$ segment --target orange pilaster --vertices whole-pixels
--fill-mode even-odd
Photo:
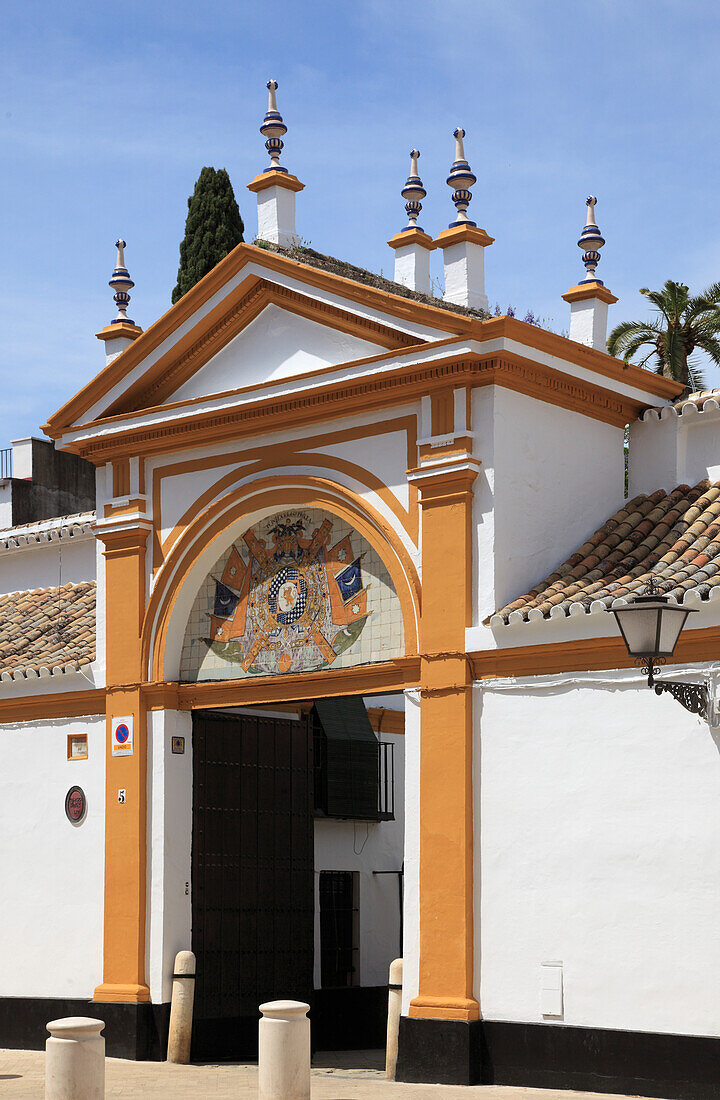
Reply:
[[[145,603],[145,552],[148,533],[147,525],[98,525],[97,535],[105,544],[106,580],[106,667],[107,680],[105,898],[103,983],[95,989],[94,1001],[139,1002],[150,1000],[150,992],[145,980],[146,860],[146,782],[147,760],[146,715],[140,692],[142,677],[140,635]],[[129,716],[133,721],[133,753],[126,756],[112,756],[112,718]]]
[[[472,594],[472,487],[477,469],[468,465],[435,472],[416,470],[412,479],[419,488],[422,519],[421,730],[420,800],[420,935],[419,990],[408,1011],[414,1017],[472,1020],[479,1018],[479,1006],[473,995],[473,827],[472,804],[472,670],[465,654],[465,628],[470,623]]]

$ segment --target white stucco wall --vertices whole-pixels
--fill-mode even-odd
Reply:
[[[667,408],[659,418],[653,411],[630,426],[629,457],[629,497],[643,493],[648,494],[660,489],[670,490],[683,483],[693,485],[706,478],[714,481],[720,479],[720,410],[709,408],[701,413],[692,409],[679,415]]]
[[[314,982],[316,989],[321,986],[320,949],[319,877],[322,870],[358,871],[359,915],[358,986],[387,985],[390,962],[401,955],[400,938],[400,898],[397,874],[373,874],[377,871],[398,871],[402,869],[404,825],[403,785],[405,736],[382,733],[380,739],[394,744],[395,772],[395,820],[380,822],[358,822],[330,819],[315,819],[315,953]]]
[[[290,312],[270,303],[250,324],[172,395],[172,401],[178,401],[260,383],[268,380],[296,375],[384,352],[385,348]]]
[[[68,538],[17,549],[0,549],[0,594],[57,586],[95,579],[95,538],[90,534],[72,538]]]
[[[475,457],[482,463],[474,488],[473,517],[476,560],[474,564],[475,604],[474,627],[479,628],[484,618],[543,579],[622,506],[624,492],[623,430],[591,418],[500,387],[484,387],[473,391],[472,412]]]
[[[4,888],[0,892],[0,996],[90,998],[102,978],[104,893],[105,719],[97,716],[0,726],[0,805],[4,806],[1,868]],[[77,783],[87,797],[87,817],[76,825],[65,816],[65,799],[68,789]],[[67,734],[86,733],[88,737],[88,760],[67,761]]]
[[[544,688],[538,680],[481,686],[475,720],[476,781],[481,783],[481,806],[474,825],[481,880],[475,918],[481,980],[477,992],[485,1019],[540,1022],[540,967],[543,962],[563,962],[565,1024],[659,1032],[720,1035],[720,939],[716,933],[720,902],[720,737],[668,696],[656,697],[634,671],[612,674],[587,674],[576,687],[568,687],[566,676],[549,678]]]
[[[148,795],[147,894],[149,901],[147,919],[147,970],[152,1002],[157,1003],[168,1002],[171,996],[174,959],[178,951],[191,949],[192,902],[191,861],[192,826],[192,717],[190,712],[156,711],[148,715]],[[172,736],[185,736],[185,754],[172,754]]]
[[[550,573],[623,504],[624,492],[623,430],[592,418],[497,387],[494,408],[494,462],[495,596],[498,607],[519,595]]]

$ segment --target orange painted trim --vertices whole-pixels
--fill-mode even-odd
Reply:
[[[62,435],[83,415],[243,268],[251,262],[300,280],[309,285],[345,297],[349,301],[416,324],[424,324],[443,332],[459,334],[470,332],[472,321],[465,315],[402,297],[302,263],[299,259],[287,257],[243,242],[237,246],[173,306],[80,391],[49,418],[43,428],[53,439]]]
[[[474,679],[479,680],[511,676],[528,676],[579,671],[609,670],[635,667],[635,661],[628,654],[622,639],[617,636],[554,643],[526,645],[494,650],[476,651],[468,655],[472,663]],[[715,660],[720,646],[720,627],[688,629],[679,638],[672,660],[673,665]]]
[[[254,677],[237,680],[208,681],[194,684],[182,683],[178,685],[179,709],[188,710],[234,706],[268,705],[319,698],[378,692],[399,692],[420,682],[420,658],[411,656],[389,661],[318,672],[292,675]]]
[[[146,508],[146,502],[144,498],[130,498],[126,504],[119,505],[107,504],[104,507],[104,518],[109,518],[118,517],[145,512]]]
[[[449,385],[481,386],[496,385],[515,390],[544,402],[620,427],[634,420],[648,407],[646,403],[512,353],[469,354],[458,360],[437,360],[414,367],[401,366],[380,374],[372,374],[347,382],[332,382],[305,392],[261,399],[228,409],[199,412],[196,416],[171,419],[159,424],[131,427],[125,432],[86,440],[68,448],[100,465],[118,456],[139,453],[144,456],[203,446],[265,432],[286,429],[289,415],[295,426],[324,422],[330,418],[366,413],[401,405]]]
[[[621,361],[603,352],[514,318],[504,316],[481,322],[475,321],[473,325],[482,327],[482,338],[488,340],[504,337],[522,343],[535,350],[542,351],[628,386],[634,386],[665,400],[670,400],[682,392],[682,385],[635,366],[627,366]]]
[[[617,302],[618,298],[611,293],[608,288],[598,282],[594,281],[588,284],[572,286],[566,293],[562,295],[562,298],[569,303],[585,300],[596,299],[609,305]]]
[[[273,304],[294,314],[392,350],[420,344],[424,341],[399,330],[353,313],[326,302],[322,302],[253,275],[241,283],[212,311],[174,345],[113,403],[103,413],[103,421],[114,415],[160,406],[223,348],[240,334],[268,305]]]
[[[92,1001],[102,1003],[110,1002],[133,1003],[144,1003],[150,1001],[150,991],[147,985],[141,984],[121,984],[103,983],[94,990]]]
[[[170,547],[179,535],[220,489],[233,482],[232,473],[219,481],[196,500],[186,511],[161,545],[156,533],[162,529],[161,492],[163,480],[193,472],[247,461],[243,471],[234,469],[234,481],[247,474],[253,469],[269,468],[279,462],[288,466],[290,454],[295,458],[302,453],[307,464],[332,468],[333,456],[317,456],[314,450],[353,441],[402,432],[406,433],[406,464],[411,467],[416,459],[417,441],[417,418],[411,415],[398,417],[378,424],[369,424],[299,439],[288,443],[278,443],[157,467],[153,471],[153,513],[156,532],[154,551],[153,569],[157,571]],[[417,546],[419,525],[418,508],[418,489],[409,484],[409,512],[404,509],[392,492],[380,482],[391,495],[398,515],[413,541]],[[356,465],[352,475],[362,483],[368,471]],[[304,448],[303,453],[292,450],[295,444]]]
[[[269,169],[258,175],[247,185],[247,189],[252,192],[258,193],[273,186],[279,186],[294,192],[298,192],[304,189],[305,185],[299,181],[297,177],[287,172],[283,172],[276,169]]]
[[[668,399],[680,395],[682,386],[635,367],[627,367],[606,354],[511,318],[503,317],[481,322],[466,315],[406,298],[303,264],[300,260],[241,243],[145,332],[48,420],[43,428],[53,439],[62,435],[91,407],[248,263],[255,262],[269,269],[300,279],[308,285],[333,292],[354,302],[417,324],[426,324],[442,332],[470,335],[478,339],[493,339],[497,335],[507,335],[540,350],[544,350],[569,361],[634,385],[642,384],[646,391]]]
[[[112,340],[122,336],[133,341],[142,334],[143,330],[140,326],[124,323],[119,323],[115,325],[108,325],[95,335],[97,339],[104,341]]]
[[[79,691],[61,692],[51,694],[0,699],[0,722],[13,722],[60,718],[104,716],[106,696],[104,687]]]
[[[473,445],[473,438],[468,435],[457,436],[452,432],[448,432],[447,436],[453,436],[448,441],[440,444],[421,444],[418,448],[418,456],[421,461],[425,459],[448,458],[463,456],[472,457]],[[423,469],[422,465],[418,468]]]
[[[490,237],[484,230],[476,226],[466,225],[450,227],[439,234],[435,240],[436,247],[442,249],[459,243],[466,242],[486,247],[494,243],[494,238]]]
[[[363,357],[346,363],[318,368],[299,374],[218,392],[212,395],[213,401],[235,397],[245,397],[254,393],[265,393],[277,389],[281,390],[292,384],[331,375],[339,370],[364,365],[373,366],[402,355],[404,350],[413,350],[415,344],[405,349],[394,349],[380,354]],[[73,426],[73,431],[86,431],[101,423],[105,428],[111,425],[119,425],[129,420],[137,419],[138,412],[131,411],[104,417],[100,420],[81,423]],[[207,403],[208,397],[202,396],[173,402],[168,401],[158,406],[153,406],[143,410],[144,414],[162,410],[165,414],[178,409],[184,410]],[[423,346],[434,349],[440,349],[463,341],[464,337],[454,336],[443,340],[426,342]]]
[[[423,615],[421,627],[420,757],[419,952],[418,994],[410,1004],[411,1016],[471,1020],[479,1017],[479,1008],[473,996],[474,950],[473,893],[473,795],[472,726],[473,700],[471,668],[464,650],[465,631],[472,618],[472,500],[477,468],[443,469],[442,465],[408,472],[420,489],[422,524]]]
[[[431,236],[415,226],[394,235],[387,243],[393,249],[397,249],[412,244],[418,245],[424,248],[428,251],[433,251],[437,247]]]
[[[394,515],[416,544],[418,540],[418,524],[417,505],[414,516],[403,508],[395,494],[375,475],[354,463],[332,456],[288,449],[274,461],[251,463],[247,467],[232,470],[202,494],[183,515],[159,548],[161,558],[165,557],[169,548],[196,517],[202,514],[209,503],[220,494],[242,479],[263,474],[280,466],[290,467],[296,465],[343,473],[373,490]]]
[[[145,617],[142,656],[143,668],[152,668],[152,679],[161,680],[167,632],[172,611],[184,577],[194,562],[211,542],[220,537],[233,522],[259,507],[318,507],[343,518],[366,539],[379,555],[390,575],[400,602],[403,617],[406,655],[417,653],[420,612],[420,581],[414,565],[396,532],[371,505],[344,487],[321,478],[293,476],[294,486],[288,487],[286,477],[266,477],[229,493],[212,505],[187,528],[158,572]]]
[[[469,1021],[480,1019],[479,1003],[471,998],[450,998],[416,997],[411,1001],[408,1013],[410,1017],[434,1019],[455,1019]]]

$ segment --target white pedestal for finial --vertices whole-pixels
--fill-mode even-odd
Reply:
[[[100,1033],[106,1025],[103,1021],[91,1018],[73,1017],[51,1021],[46,1026],[51,1035],[46,1044],[45,1077],[45,1100],[103,1100],[105,1093],[105,1041]]]
[[[96,334],[97,338],[105,343],[106,366],[110,363],[137,339],[141,335],[143,330],[137,325],[126,323],[110,324]]]
[[[259,1023],[258,1084],[258,1100],[310,1100],[311,1093],[310,1074],[310,1022],[306,1015],[310,1006],[305,1003],[286,1000],[265,1003],[259,1006],[262,1017]]]
[[[295,224],[295,194],[305,187],[293,174],[271,169],[258,176],[248,185],[248,190],[257,193],[258,225],[257,238],[284,247],[291,247],[299,242]]]
[[[411,290],[430,295],[430,254],[436,247],[431,237],[419,228],[411,228],[397,234],[388,241],[388,245],[395,251],[394,281]]]
[[[570,339],[601,351],[607,351],[607,331],[608,307],[618,300],[603,284],[593,281],[573,287],[561,297],[570,304],[571,312],[569,335]]]
[[[463,225],[450,228],[442,232],[435,240],[435,245],[443,250],[444,279],[445,283],[444,296],[445,300],[456,304],[487,311],[488,307],[488,299],[485,290],[484,255],[485,248],[492,244],[494,240],[483,230],[475,226]]]

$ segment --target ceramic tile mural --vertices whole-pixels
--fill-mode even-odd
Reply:
[[[404,647],[401,607],[390,577],[377,552],[343,520],[317,509],[275,513],[250,529],[222,555],[199,590],[186,630],[181,660],[181,679],[186,682],[333,669],[386,660],[402,655]]]

